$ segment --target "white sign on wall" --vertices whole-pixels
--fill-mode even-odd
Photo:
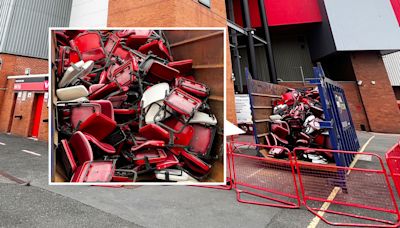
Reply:
[[[18,100],[20,100],[22,96],[22,92],[18,92],[17,99]]]
[[[248,94],[235,94],[235,107],[237,120],[238,124],[247,123],[247,124],[251,124],[252,122],[252,118],[250,104],[250,99]]]
[[[27,91],[23,91],[22,94],[22,101],[25,101],[27,97]]]

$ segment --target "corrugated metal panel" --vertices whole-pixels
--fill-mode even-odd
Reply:
[[[303,71],[305,78],[312,77],[313,73],[312,68],[313,66],[308,45],[307,38],[303,35],[297,35],[292,34],[284,36],[273,37],[272,44],[276,66],[278,77],[284,81],[302,81],[302,75],[301,68]]]
[[[385,55],[383,56],[383,60],[392,86],[400,86],[400,52],[396,52],[391,54]]]
[[[273,37],[272,44],[273,51],[278,78],[284,81],[302,81],[302,78],[301,67],[305,78],[312,77],[313,73],[312,68],[313,66],[307,42],[306,37],[302,35],[292,35]],[[269,75],[265,49],[264,46],[255,46],[256,51],[257,69],[261,77],[260,80],[265,81],[269,81],[270,79]],[[248,66],[248,61],[247,52],[245,47],[240,47],[239,50],[242,74],[244,85],[246,85],[245,73],[244,68]],[[237,79],[234,83],[239,83]]]
[[[8,19],[12,8],[13,0],[4,0],[0,1],[0,53],[1,51],[1,45],[3,40],[3,36],[5,33],[5,31]]]
[[[2,52],[12,54],[42,58],[47,58],[48,54],[48,27],[59,27],[68,26],[69,22],[72,0],[54,0],[50,1],[44,0],[26,0],[24,1],[16,1],[12,11],[10,20],[8,26],[7,34],[5,36]]]

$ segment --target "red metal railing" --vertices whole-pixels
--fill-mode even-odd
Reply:
[[[387,165],[388,165],[391,175],[393,181],[398,194],[400,197],[400,141],[399,143],[393,146],[392,148],[387,151],[386,156]]]
[[[295,164],[300,183],[300,187],[303,199],[303,203],[307,208],[311,212],[330,225],[343,226],[386,227],[397,227],[399,219],[399,210],[381,157],[373,153],[318,149],[312,149],[317,153],[330,153],[337,159],[344,159],[350,155],[355,156],[354,162],[348,167],[339,166],[334,163],[326,164],[315,164],[298,160],[298,157],[311,148],[294,148],[294,154]],[[360,155],[368,158],[369,161],[357,161]]]
[[[300,205],[300,201],[294,168],[294,164],[292,160],[290,151],[286,148],[274,146],[269,146],[244,142],[230,142],[232,151],[232,165],[234,184],[237,196],[237,200],[240,202],[265,206],[270,206],[286,208],[298,208]],[[257,150],[265,150],[266,154],[270,149],[282,149],[288,154],[289,158],[288,160],[260,157],[256,156]],[[244,194],[251,199],[244,199]]]

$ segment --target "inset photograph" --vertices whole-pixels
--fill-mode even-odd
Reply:
[[[102,182],[113,184],[175,184],[208,185],[225,184],[225,160],[223,126],[225,117],[224,108],[225,28],[169,30],[165,29],[85,30],[71,30],[64,28],[51,28],[50,32],[51,72],[50,81],[51,103],[50,114],[50,184],[90,184]]]

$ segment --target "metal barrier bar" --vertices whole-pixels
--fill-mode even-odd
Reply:
[[[269,146],[245,142],[237,142],[233,141],[229,147],[233,149],[232,154],[232,166],[234,183],[234,187],[236,191],[237,199],[239,202],[265,206],[269,206],[287,208],[299,208],[300,204],[300,198],[296,181],[294,166],[290,151],[286,148],[277,146]],[[284,150],[290,158],[287,160],[263,157],[257,157],[257,151],[265,150],[266,152],[272,149],[277,149]],[[243,193],[244,194],[257,198],[259,200],[251,199],[244,199]]]
[[[396,144],[391,148],[387,151],[386,155],[385,155],[388,167],[391,174],[392,179],[394,183],[394,185],[399,196],[400,198],[400,142]]]
[[[399,211],[382,158],[375,153],[319,149],[311,149],[317,153],[323,154],[329,153],[335,158],[341,158],[345,159],[362,155],[367,156],[371,156],[371,162],[366,163],[361,161],[352,163],[347,167],[333,163],[327,164],[315,164],[310,162],[302,161],[298,159],[304,153],[310,150],[310,148],[295,148],[293,152],[294,154],[295,165],[300,184],[300,188],[303,200],[302,202],[308,210],[328,224],[338,226],[388,227],[395,227],[400,225],[399,221],[400,215]],[[322,203],[320,207],[315,206]]]

